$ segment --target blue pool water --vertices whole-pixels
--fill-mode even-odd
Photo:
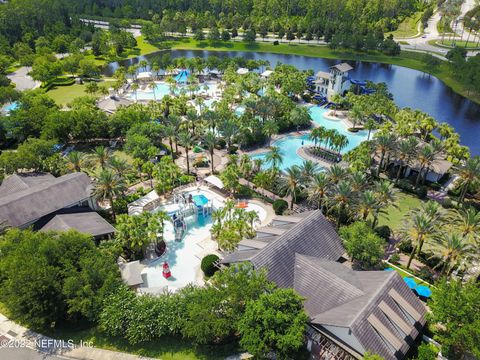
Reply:
[[[318,125],[322,126],[327,129],[332,129],[336,130],[341,134],[346,136],[349,142],[345,149],[342,150],[342,154],[347,152],[353,149],[368,138],[368,131],[359,131],[355,133],[349,132],[345,124],[341,121],[337,121],[328,119],[323,116],[330,110],[317,106],[312,106],[309,110],[311,116],[314,123]]]
[[[366,140],[368,135],[368,131],[360,131],[356,133],[349,132],[343,122],[326,119],[323,115],[330,110],[318,106],[314,106],[309,109],[312,119],[315,124],[320,125],[328,129],[335,129],[341,134],[347,136],[349,143],[342,151],[343,154],[358,146],[361,142]],[[314,145],[313,141],[309,140],[309,134],[298,136],[288,136],[273,142],[271,146],[276,146],[280,148],[283,158],[283,162],[279,169],[284,170],[294,165],[301,165],[304,161],[297,153],[299,148],[305,145]],[[265,159],[265,157],[267,152],[259,154],[253,155],[252,154],[251,159]],[[264,164],[264,168],[268,168],[271,164]]]
[[[12,111],[17,109],[19,107],[19,103],[17,102],[13,102],[3,107],[3,110],[8,113]]]
[[[201,194],[199,195],[193,195],[192,198],[195,204],[195,205],[200,207],[203,206],[207,204],[209,200],[208,199],[205,195]]]
[[[155,84],[153,91],[151,89],[147,90],[137,90],[136,93],[132,91],[128,95],[130,99],[135,100],[158,100],[162,99],[165,95],[171,95],[172,93],[170,85],[164,82],[160,82]],[[217,88],[217,83],[207,83],[205,84],[201,84],[198,92],[206,92],[210,96],[214,96]],[[189,94],[190,92],[188,91],[186,86],[177,84],[174,95],[183,94]]]

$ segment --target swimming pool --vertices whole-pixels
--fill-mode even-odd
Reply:
[[[193,215],[185,217],[186,225],[186,232],[183,239],[179,242],[175,241],[175,233],[173,223],[169,221],[165,224],[164,238],[167,245],[167,250],[165,254],[152,262],[146,265],[142,272],[142,278],[144,282],[141,288],[144,288],[146,292],[160,293],[166,288],[173,291],[184,287],[190,283],[196,283],[201,276],[200,262],[205,255],[213,253],[217,250],[217,243],[211,240],[210,231],[212,224],[211,215],[207,213],[203,214],[200,212],[198,216]],[[223,207],[225,199],[219,195],[208,190],[198,189],[198,190],[185,191],[184,195],[187,199],[190,194],[195,204],[203,206],[210,202],[215,209]],[[267,218],[267,211],[260,205],[249,202],[245,210],[258,212],[257,213],[261,222]],[[172,203],[158,207],[155,211],[161,210],[166,212],[171,216],[180,209],[180,205],[176,203]],[[163,262],[167,262],[171,270],[172,278],[166,279],[162,276]]]
[[[317,106],[312,106],[309,111],[313,121],[316,125],[320,125],[328,129],[334,129],[348,138],[348,145],[340,152],[343,154],[355,148],[362,142],[368,139],[368,131],[359,131],[356,133],[349,132],[345,124],[341,121],[327,119],[324,115],[330,110]],[[297,154],[298,149],[305,145],[314,145],[314,142],[310,140],[308,133],[303,135],[295,136],[287,136],[273,142],[271,145],[279,147],[283,157],[283,162],[279,169],[284,170],[294,165],[300,165],[303,163],[304,159]],[[253,159],[263,159],[264,161],[267,151],[262,153],[253,155],[250,157]],[[264,164],[263,167],[266,168],[270,167],[270,164]]]
[[[14,110],[15,110],[19,107],[19,103],[15,101],[15,102],[10,103],[4,106],[3,109],[7,114]]]
[[[153,89],[150,88],[146,90],[137,90],[135,96],[135,92],[131,91],[128,95],[129,98],[133,100],[160,100],[165,96],[171,94],[171,86],[164,82],[156,82]],[[207,95],[211,97],[215,96],[217,91],[217,83],[213,82],[207,82],[199,85],[199,90],[195,92],[198,94],[203,94]],[[174,94],[177,95],[182,93],[189,94],[187,86],[176,84],[176,90]]]
[[[201,195],[194,195],[192,196],[193,202],[194,202],[196,206],[201,207],[207,204],[208,204],[209,200],[208,199],[204,194],[199,194]]]

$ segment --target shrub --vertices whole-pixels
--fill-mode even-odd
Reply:
[[[211,277],[219,269],[213,265],[219,258],[217,255],[213,254],[209,254],[204,257],[201,262],[201,268],[205,276]]]
[[[389,261],[392,263],[396,264],[400,261],[400,257],[399,254],[396,253],[391,256]]]
[[[403,241],[399,243],[398,247],[402,253],[411,253],[411,252],[413,248],[410,242],[406,241]]]
[[[221,149],[225,148],[226,145],[226,141],[223,139],[219,139],[217,143],[218,147]]]
[[[428,190],[426,186],[420,186],[415,192],[420,199],[425,199],[427,196]]]
[[[413,186],[409,180],[405,179],[402,179],[398,181],[396,185],[397,187],[407,192],[412,192],[413,190]]]
[[[181,185],[192,183],[194,180],[195,182],[195,176],[189,175],[182,175],[179,177],[179,181]]]
[[[391,229],[386,225],[382,225],[384,226],[379,226],[375,228],[375,233],[376,231],[377,235],[384,239],[384,240],[388,242],[390,238],[391,234]]]
[[[275,200],[272,205],[275,213],[277,215],[282,215],[286,209],[288,209],[288,202],[282,199],[277,199],[279,200]]]
[[[228,149],[229,154],[236,154],[236,153],[238,149],[238,147],[233,145]]]
[[[417,351],[418,351],[417,355],[416,360],[433,360],[437,359],[437,355],[439,351],[437,347],[436,347],[432,344],[423,343],[418,347]]]

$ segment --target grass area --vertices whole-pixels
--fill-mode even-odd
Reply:
[[[455,46],[463,47],[471,50],[475,50],[479,49],[477,43],[471,40],[470,40],[467,45],[467,40],[458,40],[444,39],[443,41],[441,40],[431,40],[430,39],[429,44],[436,46],[438,46],[448,48],[452,48]]]
[[[108,337],[96,328],[90,328],[83,330],[59,329],[46,335],[59,339],[67,340],[72,339],[75,343],[86,342],[91,342],[94,347],[110,350],[130,353],[145,357],[158,358],[164,360],[223,360],[227,356],[232,355],[239,352],[236,343],[214,346],[202,346],[194,347],[191,342],[184,340],[179,337],[163,337],[158,340],[143,343],[135,345],[130,345],[127,341],[117,338]]]
[[[387,266],[392,268],[397,272],[398,272],[401,277],[403,278],[415,276],[415,280],[417,283],[421,283],[424,285],[431,286],[431,284],[422,279],[418,278],[419,277],[415,275],[404,270],[397,265],[391,264],[387,264]]]
[[[385,35],[387,36],[391,34],[396,38],[410,38],[422,34],[422,29],[420,26],[420,34],[419,33],[419,25],[423,12],[424,11],[418,11],[410,16],[405,18],[399,25],[397,30],[396,30]]]
[[[451,17],[443,16],[439,22],[437,24],[437,30],[439,34],[446,33],[453,33],[453,31],[450,25],[452,19]]]
[[[62,86],[54,87],[46,93],[60,106],[64,106],[71,102],[74,98],[84,96],[88,94],[85,91],[86,84],[76,84],[69,86]],[[98,84],[101,86],[108,86],[114,82],[110,81],[104,81]]]
[[[412,209],[419,207],[422,201],[413,195],[401,192],[398,195],[396,203],[397,207],[391,206],[386,209],[385,213],[379,216],[379,225],[387,225],[394,231],[398,231],[402,224],[404,215]]]

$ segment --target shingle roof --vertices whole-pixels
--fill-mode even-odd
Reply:
[[[19,191],[26,190],[34,186],[43,184],[51,181],[56,178],[52,175],[47,173],[21,173],[19,174],[14,174],[7,177],[2,183],[0,187],[0,196],[6,196]]]
[[[8,195],[0,197],[0,219],[6,220],[11,227],[21,227],[37,220],[46,215],[50,214],[63,208],[71,206],[90,197],[91,188],[92,186],[90,178],[84,173],[79,172],[65,175],[58,178],[48,177],[42,177],[40,181],[34,185],[24,188],[17,188],[13,191],[9,191]],[[7,179],[7,189],[13,188]],[[3,190],[3,183],[0,187]]]
[[[335,68],[340,71],[343,72],[347,72],[353,70],[353,67],[351,66],[347,63],[342,63],[335,65],[330,68]]]
[[[89,234],[95,237],[110,234],[115,232],[115,228],[97,213],[93,211],[87,212],[64,214],[57,214],[45,225],[39,231],[47,231],[51,230],[62,231],[66,231],[70,229],[75,229],[82,233]]]
[[[364,349],[368,349],[387,359],[403,358],[425,322],[426,309],[404,282],[397,272],[371,271],[354,271],[339,263],[297,254],[295,259],[294,282],[294,289],[306,298],[305,307],[310,317],[310,322],[319,326],[331,326],[348,328]]]
[[[275,282],[279,287],[292,287],[294,279],[293,272],[296,253],[313,256],[320,258],[336,261],[345,253],[341,240],[333,227],[325,218],[320,211],[314,211],[304,218],[304,220],[294,225],[252,257],[251,261],[256,268],[267,268],[269,279]]]

